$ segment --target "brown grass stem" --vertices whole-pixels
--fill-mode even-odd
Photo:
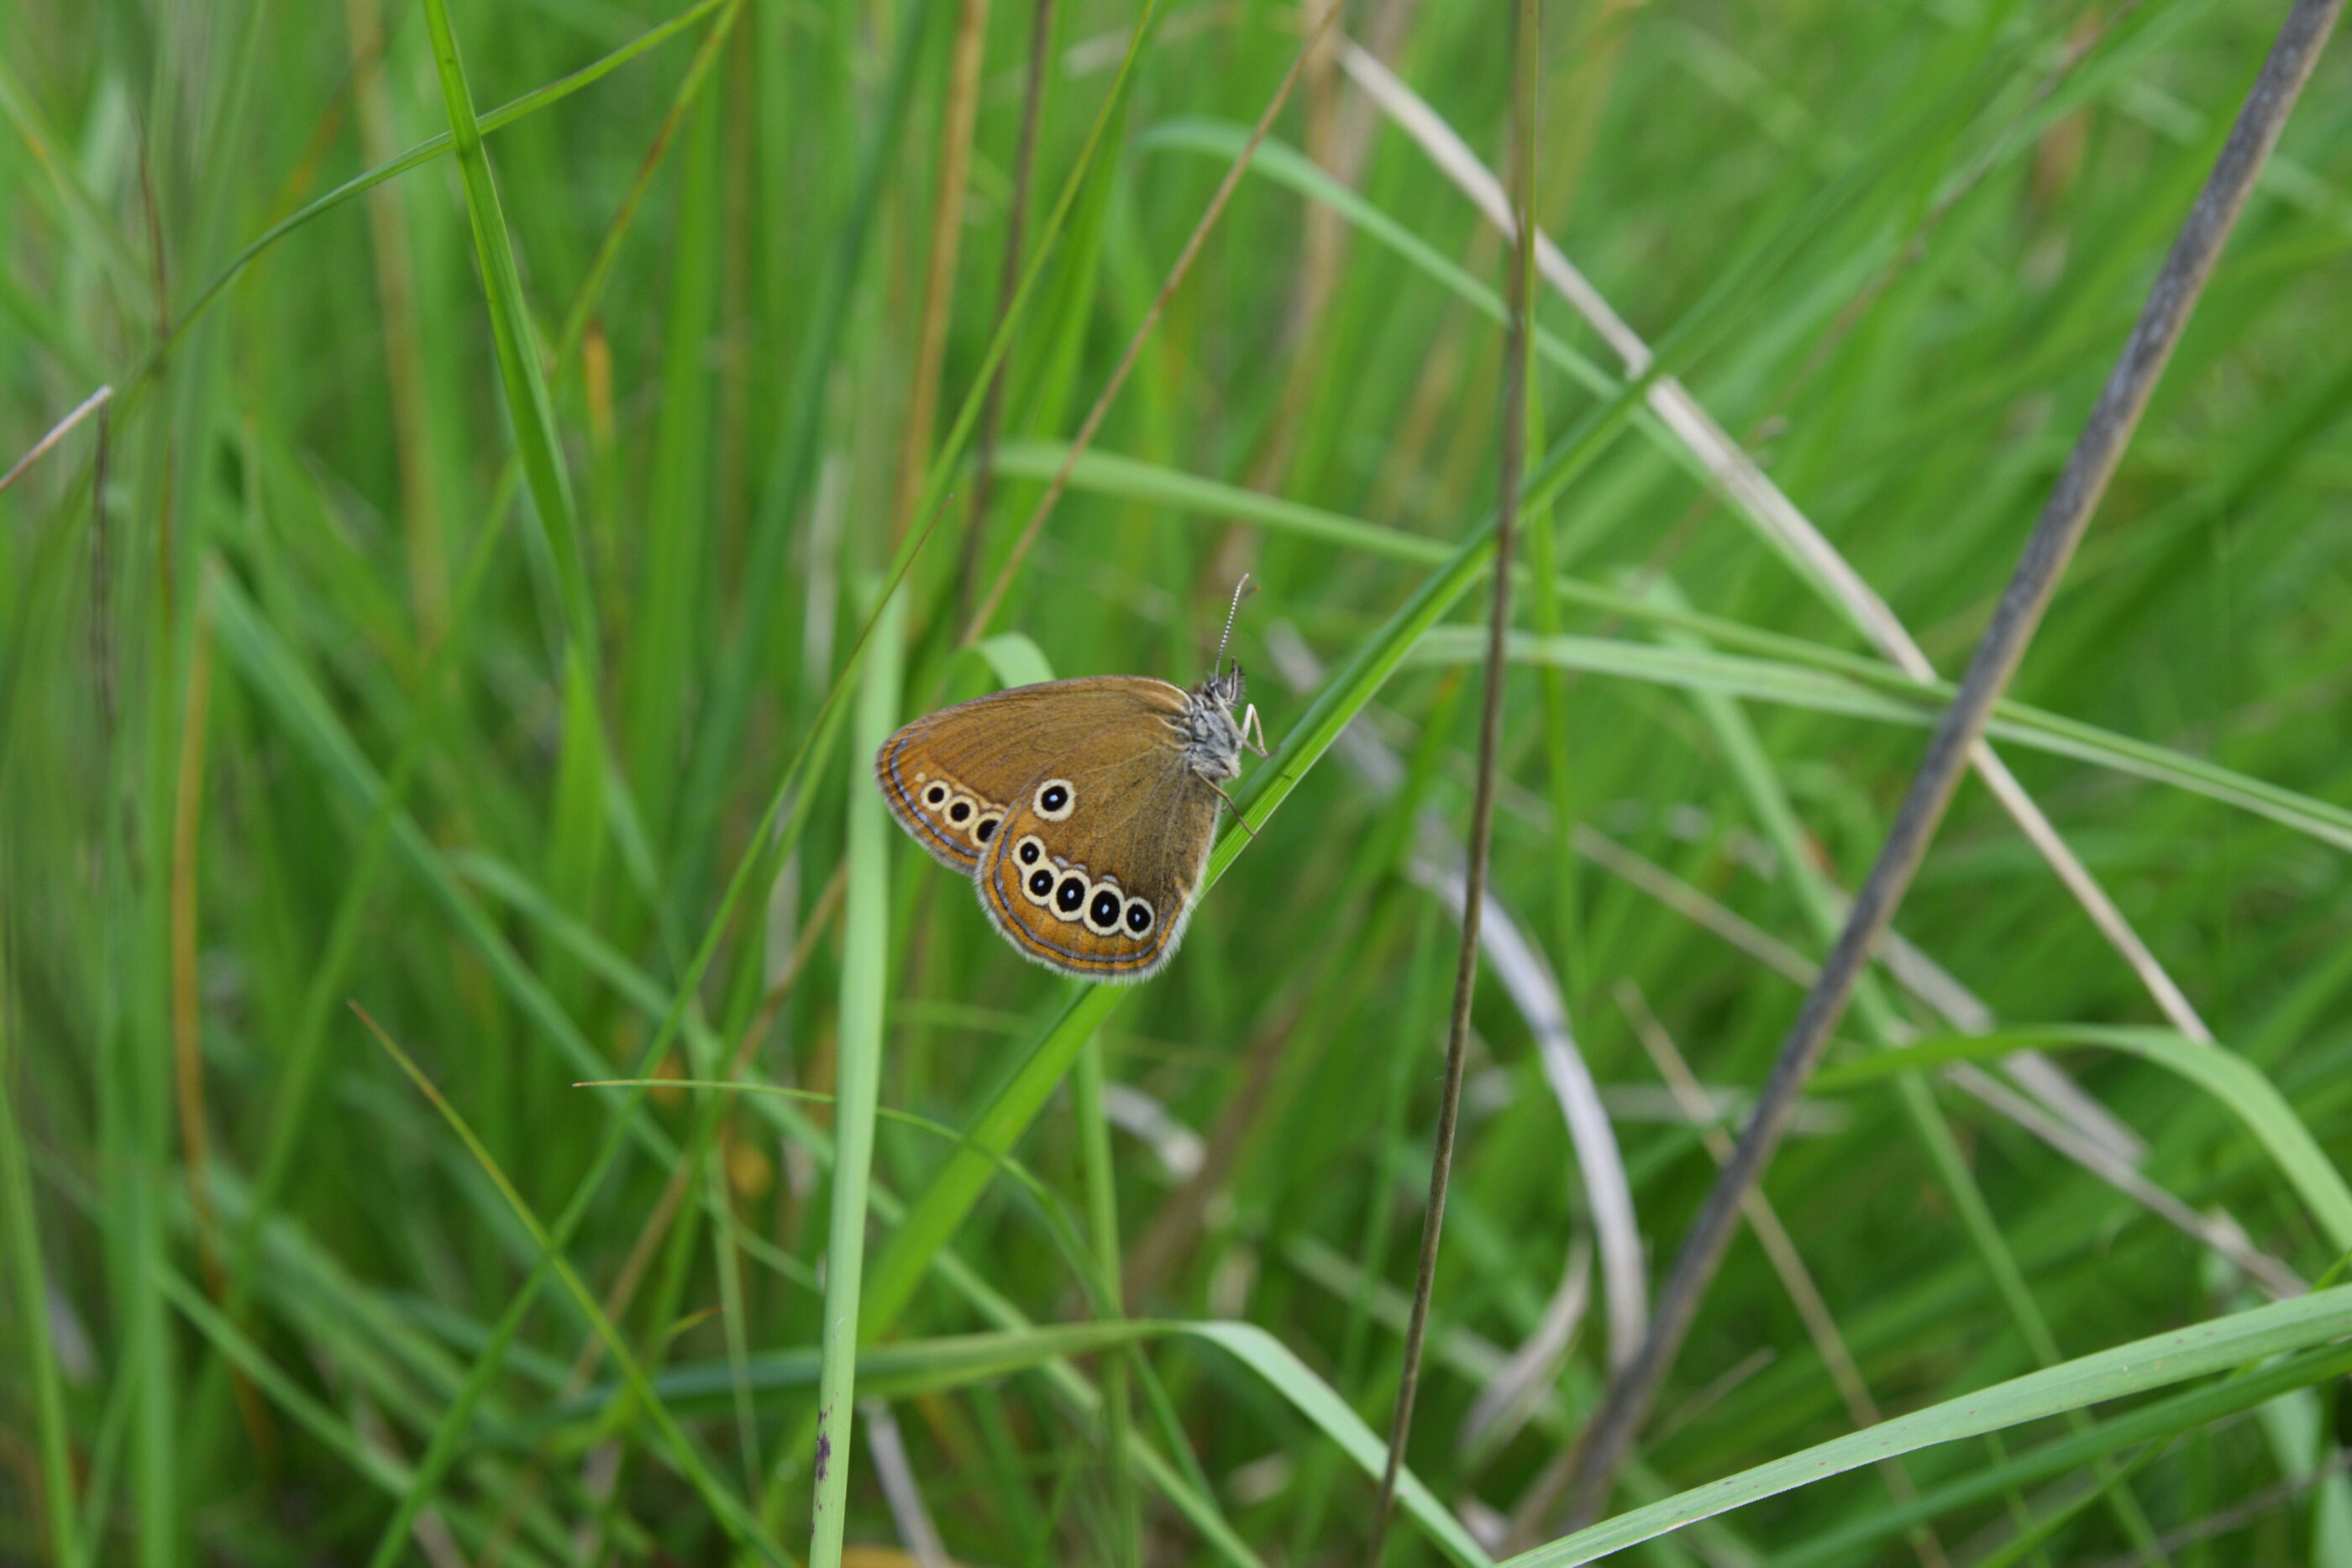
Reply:
[[[989,7],[988,0],[961,0],[950,57],[946,100],[942,107],[939,172],[930,220],[929,249],[916,350],[915,368],[906,413],[890,538],[894,547],[901,541],[920,503],[935,424],[937,399],[950,319]]]
[[[421,350],[422,336],[404,192],[389,181],[369,190],[367,200],[404,536],[406,548],[410,599],[420,646],[429,648],[441,642],[447,629],[449,584],[440,499],[435,480],[429,402]],[[383,66],[383,37],[378,0],[346,0],[345,12],[352,71],[351,86],[362,152],[371,167],[387,163],[399,153],[391,89]]]
[[[1034,0],[1022,119],[1016,147],[1003,256],[997,296],[997,319],[1008,319],[1018,293],[1037,136],[1055,0]],[[1001,421],[1005,366],[1001,359],[991,374],[980,413],[975,436],[976,472],[960,559],[958,580],[958,614],[968,619],[979,569],[979,557],[995,487],[994,463]]]
[[[1448,1035],[1445,1071],[1399,1384],[1366,1563],[1372,1568],[1381,1564],[1412,1423],[1453,1158],[1478,962],[1481,918],[1486,894],[1496,781],[1515,534],[1527,435],[1527,400],[1532,370],[1530,317],[1534,275],[1534,203],[1541,15],[1536,0],[1517,0],[1511,45],[1515,81],[1510,120],[1517,224],[1508,270],[1508,311],[1499,399],[1499,453],[1496,549],[1472,817],[1467,838],[1461,935]]]
[[[1874,864],[1780,1051],[1737,1148],[1696,1219],[1659,1298],[1642,1354],[1614,1379],[1568,1471],[1565,1530],[1596,1518],[1721,1260],[1745,1197],[1769,1162],[1873,952],[1890,925],[2000,696],[2016,673],[2063,573],[2113,475],[2242,208],[2341,11],[2343,0],[2296,0],[2249,92],[2209,177],[2176,237],[2126,342],[2062,471],[1957,693],[1934,734]]]

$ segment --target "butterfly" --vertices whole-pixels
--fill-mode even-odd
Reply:
[[[1244,705],[1244,678],[1238,664],[1223,673],[1223,642],[1211,676],[1190,690],[1148,676],[1092,676],[1014,687],[933,713],[899,729],[878,750],[874,767],[877,784],[899,824],[939,862],[972,877],[983,910],[1018,952],[1045,967],[1094,981],[1137,982],[1157,972],[1178,949],[1213,842],[1218,808],[1233,804],[1222,783],[1239,777],[1242,751],[1266,756],[1255,706]]]

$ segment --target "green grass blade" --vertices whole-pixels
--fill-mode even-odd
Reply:
[[[2325,1343],[2340,1336],[2352,1307],[2352,1287],[2339,1287],[2121,1345],[1948,1400],[1677,1494],[1509,1559],[1503,1568],[1571,1568],[1696,1521],[1881,1459],[1953,1440],[1982,1435]]]
[[[593,672],[598,663],[596,625],[568,471],[561,452],[541,356],[517,266],[514,246],[488,161],[446,0],[424,0],[436,71],[451,128],[452,144],[459,165],[510,425],[559,590],[560,601],[572,646]]]
[[[1335,512],[1092,448],[1073,465],[1068,487],[1196,514],[1241,518],[1270,531],[1420,565],[1445,562],[1453,551],[1445,542],[1366,522]],[[996,467],[1004,476],[1045,481],[1057,474],[1067,454],[1066,444],[1045,442],[1010,443],[997,450]]]
[[[1515,660],[1763,701],[1816,711],[1914,726],[1929,726],[1950,698],[1947,683],[1913,683],[1892,670],[1868,682],[1845,674],[1733,654],[1591,637],[1514,634],[1510,652]],[[2000,704],[1990,732],[2000,738],[2180,789],[2270,820],[2341,849],[2352,850],[2352,811],[2174,750],[2015,703]],[[1471,629],[1445,629],[1426,639],[1412,654],[1416,664],[1443,665],[1472,662],[1480,655],[1479,634]]]
[[[1122,1260],[1118,1213],[1118,1191],[1108,1119],[1105,1110],[1106,1074],[1100,1037],[1094,1037],[1079,1053],[1072,1080],[1072,1110],[1076,1127],[1098,1311],[1114,1322],[1125,1317],[1120,1281]],[[1113,1354],[1102,1365],[1105,1453],[1109,1476],[1113,1568],[1139,1568],[1141,1559],[1142,1523],[1129,1457],[1131,1419],[1127,1357]]]
[[[880,794],[871,787],[869,759],[898,726],[905,601],[894,594],[882,609],[861,680],[853,736],[848,799],[848,875],[844,917],[835,1154],[815,1448],[811,1465],[814,1479],[810,1568],[839,1568],[846,1521],[869,1189],[887,985],[889,821]]]
[[[1881,1511],[1770,1558],[1770,1568],[1814,1568],[1846,1560],[1919,1522],[1935,1520],[2142,1443],[2161,1443],[2295,1390],[2315,1387],[2352,1371],[2352,1346],[2334,1345],[2285,1357],[2271,1365],[2150,1404],[1922,1492],[1915,1500]]]

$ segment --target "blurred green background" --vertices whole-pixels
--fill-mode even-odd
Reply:
[[[0,1563],[799,1563],[808,1548],[836,1082],[877,1066],[885,1119],[847,1196],[870,1214],[863,1407],[846,1451],[848,1562],[967,1563],[1360,1563],[1373,1496],[1342,1412],[1386,1431],[1429,1156],[1457,924],[1443,891],[1468,810],[1484,586],[1423,635],[1405,612],[1494,507],[1506,242],[1432,149],[1505,167],[1513,8],[1454,0],[1354,0],[1324,35],[1055,506],[1039,503],[1315,19],[1258,0],[892,0],[0,2],[0,465],[105,385],[112,392],[0,497]],[[1391,1563],[1492,1552],[1593,1400],[1714,1173],[1702,1124],[1745,1104],[1879,841],[1939,698],[1872,628],[1866,582],[1946,677],[1960,669],[2283,9],[2240,1],[1545,4],[1536,177],[1543,231],[1766,475],[1725,475],[1690,423],[1622,413],[1622,352],[1555,287],[1541,294],[1530,462],[1553,483],[1525,518],[1490,945],[1412,1461],[1435,1500],[1397,1527]],[[2352,62],[2325,57],[2021,675],[1996,743],[2053,831],[2147,946],[2137,970],[1981,781],[1967,784],[1765,1191],[1782,1241],[1737,1240],[1618,1499],[1627,1508],[2027,1372],[2297,1291],[2352,1247]],[[1237,649],[1277,747],[1355,722],[1234,858],[1160,978],[1102,999],[1019,960],[947,873],[873,821],[866,757],[891,725],[1040,671],[1201,678],[1244,570]],[[2292,1368],[2268,1404],[2090,1411],[1806,1487],[1641,1549],[1655,1563],[2352,1563],[2336,1356]],[[644,1068],[817,1095],[575,1088]],[[1245,1325],[1255,1338],[1065,1330],[1121,1314]],[[466,1136],[346,1003],[415,1061]],[[568,1278],[533,1273],[559,1224]]]

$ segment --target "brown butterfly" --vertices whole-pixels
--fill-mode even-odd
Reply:
[[[1156,972],[1175,953],[1213,842],[1218,807],[1232,804],[1220,782],[1239,777],[1242,750],[1266,755],[1255,706],[1243,707],[1244,678],[1238,664],[1189,690],[1146,676],[1093,676],[1012,688],[934,713],[897,731],[876,756],[876,779],[898,821],[936,860],[973,877],[983,909],[1018,951],[1044,966],[1094,981],[1139,981]]]

